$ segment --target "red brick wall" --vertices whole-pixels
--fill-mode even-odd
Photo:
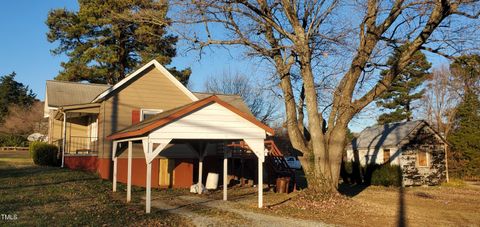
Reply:
[[[97,157],[95,156],[65,156],[64,165],[66,168],[78,170],[84,170],[94,172],[97,170]]]
[[[102,179],[106,179],[111,180],[113,171],[112,172],[113,163],[112,159],[108,158],[98,158],[97,164],[98,162],[97,172]]]

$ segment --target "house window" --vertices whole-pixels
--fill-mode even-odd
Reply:
[[[163,112],[163,110],[155,109],[142,109],[141,112],[140,116],[141,118],[140,120],[142,121],[147,119],[159,113]]]
[[[427,167],[428,165],[428,153],[425,151],[418,151],[417,156],[418,166],[421,167]]]
[[[390,149],[383,149],[383,159],[384,163],[388,163],[390,160]]]

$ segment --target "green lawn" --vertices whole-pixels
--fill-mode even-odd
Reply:
[[[75,226],[79,225],[88,226],[117,226],[126,225],[130,226],[149,225],[157,225],[180,226],[191,225],[188,220],[173,214],[154,210],[148,216],[144,211],[144,204],[140,197],[144,193],[142,189],[136,188],[133,193],[133,203],[129,204],[124,203],[125,195],[123,184],[119,188],[119,192],[111,193],[111,182],[102,180],[94,174],[83,172],[51,167],[40,167],[31,165],[27,158],[12,157],[6,158],[5,154],[0,154],[0,214],[16,216],[16,220],[0,220],[0,225],[16,225],[20,226],[31,225],[60,225]]]
[[[10,168],[16,168],[24,166],[31,166],[33,163],[31,158],[29,158],[29,152],[24,150],[20,151],[0,151],[0,172],[2,170],[1,169]]]

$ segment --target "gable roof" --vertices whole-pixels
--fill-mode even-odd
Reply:
[[[92,102],[100,102],[105,98],[112,93],[122,89],[123,85],[141,75],[144,71],[153,66],[169,79],[172,83],[188,96],[192,101],[196,101],[199,99],[182,84],[166,69],[156,60],[152,60],[141,67],[120,81],[110,88],[106,90],[97,96]]]
[[[90,103],[93,99],[103,92],[111,87],[110,85],[100,84],[73,82],[60,81],[48,80],[46,83],[46,104],[50,107],[56,107],[73,105]]]
[[[250,109],[246,104],[241,96],[237,95],[218,94],[214,93],[192,92],[199,99],[203,99],[211,96],[214,95],[221,99],[223,101],[235,107],[241,111],[251,116],[253,116]]]
[[[395,147],[404,139],[416,128],[423,125],[426,125],[431,128],[427,122],[423,120],[416,120],[418,121],[413,121],[372,126],[373,127],[368,127],[361,132],[358,137],[353,140],[350,146],[355,149],[362,148],[368,148],[391,147]],[[432,127],[432,130],[444,140],[442,136],[440,136]]]
[[[239,116],[243,118],[261,128],[265,130],[267,134],[274,135],[274,130],[259,121],[252,116],[249,115],[231,105],[217,97],[218,96],[213,95],[203,99],[160,113],[146,120],[140,122],[115,133],[106,138],[112,140],[133,137],[142,136],[172,122],[185,116],[212,103],[217,103],[233,112]]]

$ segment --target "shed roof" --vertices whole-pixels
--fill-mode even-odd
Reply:
[[[352,141],[351,146],[356,149],[361,148],[369,148],[388,147],[392,147],[396,146],[414,130],[418,126],[421,124],[426,124],[426,122],[422,120],[416,120],[418,121],[413,121],[372,126],[373,127],[368,127],[361,132],[357,138]]]
[[[93,99],[106,90],[112,86],[104,84],[81,83],[77,82],[73,82],[57,81],[50,80],[46,82],[46,95],[47,95],[46,99],[49,107],[57,107],[73,105],[90,103]]]
[[[230,104],[222,100],[216,96],[213,95],[206,98],[172,109],[158,114],[152,117],[126,128],[111,135],[106,138],[113,140],[116,139],[120,139],[132,137],[142,136],[156,129],[168,124],[208,105],[212,103],[217,103],[221,105],[243,118],[263,129],[269,134],[274,134],[274,130],[259,121],[252,116],[242,111]]]

